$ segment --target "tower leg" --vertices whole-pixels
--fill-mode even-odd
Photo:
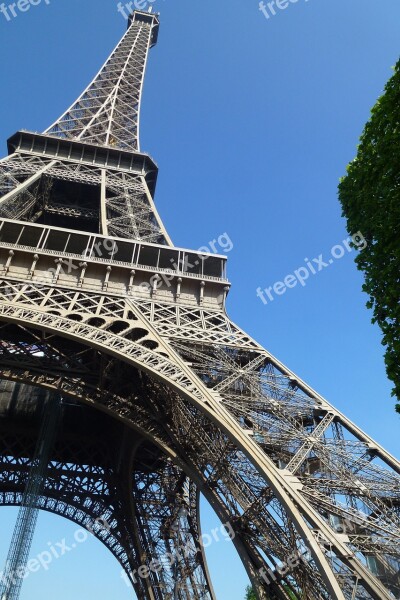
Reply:
[[[42,418],[42,423],[33,461],[15,526],[0,587],[0,600],[18,600],[25,573],[39,512],[38,499],[42,492],[45,484],[47,469],[56,434],[60,411],[61,399],[59,395],[42,394],[45,395]]]
[[[168,459],[158,453],[154,456],[153,449],[143,446],[138,449],[133,478],[133,504],[135,516],[137,544],[141,549],[141,563],[131,575],[133,583],[140,577],[145,577],[149,586],[148,597],[163,600],[215,600],[206,564],[199,523],[199,500],[197,488],[185,475],[181,470]]]

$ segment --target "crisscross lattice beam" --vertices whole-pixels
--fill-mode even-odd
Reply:
[[[149,47],[157,40],[158,19],[156,15],[147,13],[135,12],[132,18],[127,32],[94,79],[71,107],[51,126],[44,132],[54,136],[135,151],[139,150],[139,126],[141,97],[143,82]]]

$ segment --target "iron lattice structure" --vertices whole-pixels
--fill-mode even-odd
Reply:
[[[44,396],[43,409],[41,417],[41,425],[34,455],[21,503],[6,562],[6,567],[1,579],[0,588],[0,599],[5,600],[18,600],[24,578],[15,576],[18,572],[22,572],[26,569],[31,549],[39,512],[38,499],[42,495],[47,476],[47,470],[53,450],[53,443],[57,433],[57,426],[61,399],[55,395],[41,390]],[[19,389],[17,385],[13,392],[18,395]]]
[[[38,432],[36,391],[40,387],[65,399],[60,430],[38,505],[84,526],[106,518],[109,528],[94,526],[94,534],[108,547],[128,574],[157,559],[162,568],[131,580],[139,600],[215,599],[200,539],[199,494],[203,494],[224,524],[228,522],[234,533],[234,542],[259,599],[389,600],[400,596],[400,467],[399,462],[231,321],[225,307],[229,287],[223,255],[203,255],[173,246],[152,202],[158,169],[150,156],[139,151],[138,136],[140,98],[148,50],[157,41],[158,15],[136,11],[131,17],[127,33],[95,79],[71,108],[42,135],[21,131],[9,139],[9,156],[0,162],[0,207],[1,439],[0,504],[19,505],[33,459]],[[173,564],[164,559],[170,553],[177,557]]]

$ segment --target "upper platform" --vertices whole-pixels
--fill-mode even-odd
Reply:
[[[18,131],[7,140],[9,154],[16,152],[26,153],[57,160],[66,160],[105,169],[114,169],[145,177],[151,195],[154,195],[157,180],[158,168],[156,164],[149,155],[141,152],[125,151],[119,149],[77,140],[67,140],[54,136],[24,131]]]

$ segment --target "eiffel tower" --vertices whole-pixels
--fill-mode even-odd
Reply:
[[[19,131],[8,140],[9,156],[0,161],[0,399],[0,505],[20,506],[29,475],[40,428],[40,411],[45,397],[62,397],[60,424],[36,506],[89,528],[119,561],[140,600],[216,600],[205,558],[199,515],[199,496],[204,496],[228,530],[259,599],[393,600],[400,597],[400,463],[230,320],[225,308],[229,287],[224,256],[174,247],[153,202],[158,166],[139,146],[139,119],[142,87],[149,49],[157,43],[159,15],[135,10],[130,17],[127,32],[89,86],[76,101],[44,134]]]

